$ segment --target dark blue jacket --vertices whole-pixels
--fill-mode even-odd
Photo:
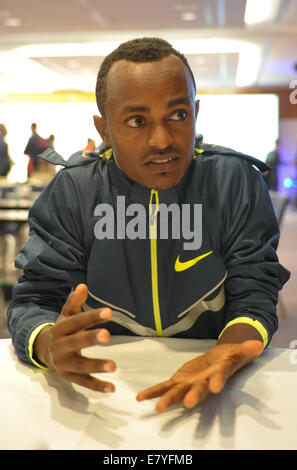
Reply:
[[[17,354],[22,359],[29,362],[33,359],[28,344],[36,327],[47,322],[55,322],[69,293],[78,283],[86,283],[90,292],[84,309],[110,306],[114,312],[112,320],[104,325],[113,334],[132,334],[148,336],[168,336],[198,338],[217,338],[228,323],[233,322],[251,323],[259,330],[266,346],[277,328],[276,306],[279,290],[289,277],[288,271],[279,264],[276,252],[279,236],[279,231],[266,185],[256,166],[262,171],[268,169],[264,163],[229,149],[200,143],[190,167],[180,183],[173,189],[161,191],[150,190],[128,179],[117,165],[109,148],[100,157],[94,153],[85,158],[78,152],[66,162],[51,148],[42,155],[53,163],[65,166],[44,190],[29,213],[30,237],[17,258],[16,265],[23,273],[13,291],[13,297],[8,310],[8,325]],[[101,217],[95,208],[104,203],[123,216],[123,210],[118,207],[120,195],[125,197],[125,209],[133,203],[147,208],[147,223],[158,224],[159,205],[177,204],[181,209],[183,204],[202,204],[201,235],[202,244],[198,250],[185,249],[185,238],[146,238],[133,240],[129,238],[99,239],[95,236]],[[155,217],[149,214],[153,202],[157,203]],[[125,222],[133,221],[131,214]],[[118,218],[115,222],[115,234],[117,229]]]

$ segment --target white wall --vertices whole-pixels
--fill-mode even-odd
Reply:
[[[250,155],[264,161],[268,153],[273,149],[279,134],[278,103],[278,96],[274,94],[251,94],[215,95],[200,95],[200,108],[197,125],[197,132],[202,133],[204,137],[204,142],[226,146]]]

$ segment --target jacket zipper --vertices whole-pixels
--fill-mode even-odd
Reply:
[[[151,265],[152,294],[154,318],[157,336],[163,336],[159,303],[158,278],[157,251],[157,214],[159,210],[159,196],[158,191],[152,189],[151,194],[149,206],[150,234],[150,243]]]

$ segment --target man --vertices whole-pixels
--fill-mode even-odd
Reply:
[[[28,176],[30,176],[38,167],[39,162],[38,155],[49,146],[46,141],[39,136],[37,132],[37,124],[32,122],[31,127],[32,134],[27,143],[24,153],[29,156],[28,169]]]
[[[41,367],[51,368],[70,381],[101,392],[114,392],[113,383],[95,378],[92,373],[115,371],[116,365],[113,361],[82,357],[80,350],[92,345],[108,343],[111,334],[127,334],[219,339],[216,346],[206,353],[185,364],[168,380],[138,393],[137,400],[159,397],[155,410],[162,412],[181,399],[188,408],[194,406],[210,392],[218,393],[232,374],[263,351],[277,327],[275,308],[278,291],[290,275],[278,262],[276,254],[278,229],[267,190],[259,173],[252,165],[265,169],[266,165],[252,158],[224,148],[195,143],[195,128],[199,102],[195,102],[195,81],[186,59],[161,39],[145,38],[124,43],[105,59],[98,74],[96,92],[97,102],[101,116],[94,116],[94,123],[105,144],[101,157],[94,153],[84,159],[79,152],[66,161],[50,149],[45,154],[50,162],[65,166],[43,192],[30,211],[31,237],[15,262],[24,272],[15,288],[8,314],[9,327],[18,356]],[[165,208],[172,209],[168,219],[173,219],[180,209],[185,217],[170,228],[168,237],[159,236]],[[144,217],[132,217],[137,213]]]
[[[0,176],[7,176],[11,168],[11,160],[9,154],[8,148],[8,144],[6,143],[5,138],[7,134],[7,130],[4,124],[0,124]]]
[[[278,138],[275,143],[275,149],[268,153],[265,162],[271,167],[270,171],[265,174],[265,180],[269,190],[276,191],[278,190],[278,167],[280,163],[280,156],[279,152],[280,146],[280,142]]]

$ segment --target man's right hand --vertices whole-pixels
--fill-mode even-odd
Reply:
[[[101,308],[82,312],[81,306],[86,301],[88,294],[88,290],[86,284],[79,284],[75,291],[70,294],[57,320],[55,325],[45,327],[38,335],[34,343],[34,354],[35,358],[47,366],[56,370],[58,374],[72,382],[96,391],[107,392],[114,392],[115,388],[112,383],[103,381],[96,378],[91,375],[92,373],[105,372],[113,372],[116,367],[114,361],[88,358],[81,356],[81,349],[100,344],[105,344],[109,342],[110,338],[110,333],[105,329],[85,329],[110,320],[112,316],[112,311],[108,308]]]

